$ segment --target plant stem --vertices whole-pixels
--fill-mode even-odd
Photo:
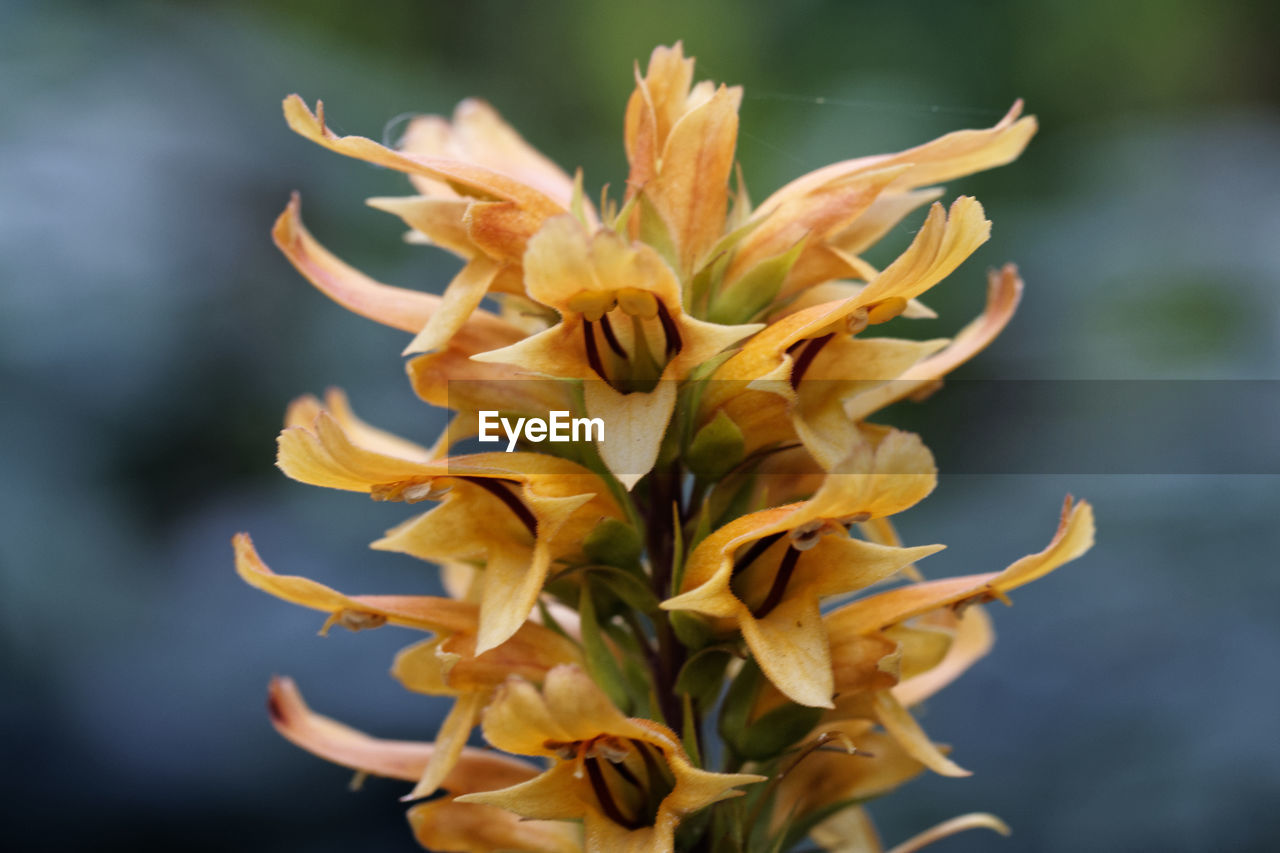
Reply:
[[[670,597],[674,554],[673,506],[676,502],[680,479],[679,464],[674,464],[666,471],[654,470],[650,475],[646,528],[647,550],[651,567],[653,591],[660,601]],[[658,649],[654,669],[655,688],[665,722],[680,736],[683,728],[683,715],[680,701],[674,690],[676,679],[684,662],[685,650],[675,636],[666,612],[662,611],[654,619]]]

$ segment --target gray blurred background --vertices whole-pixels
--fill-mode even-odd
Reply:
[[[951,545],[924,566],[930,576],[996,569],[1047,542],[1066,491],[1097,504],[1100,544],[1087,558],[1016,594],[1017,607],[996,610],[997,651],[925,710],[924,727],[976,775],[966,781],[925,777],[873,807],[888,845],[961,811],[993,810],[1014,825],[1014,838],[960,837],[938,850],[1269,851],[1280,845],[1280,657],[1275,382],[1280,379],[1280,36],[1274,4],[1239,2],[744,3],[394,2],[0,2],[0,635],[6,836],[18,849],[413,850],[392,782],[347,791],[348,776],[277,739],[266,721],[263,690],[272,672],[292,674],[316,709],[388,737],[430,737],[442,706],[403,691],[384,673],[394,650],[414,638],[396,629],[316,638],[320,619],[243,587],[233,574],[229,535],[247,529],[277,571],[305,573],[353,592],[436,591],[433,569],[365,546],[407,511],[292,483],[272,468],[278,422],[289,398],[340,384],[367,419],[428,442],[442,421],[411,395],[398,356],[405,336],[345,313],[312,290],[271,247],[267,230],[294,188],[302,191],[308,225],[337,252],[381,280],[438,289],[457,265],[439,251],[404,245],[398,221],[363,206],[364,197],[407,192],[403,177],[325,152],[288,132],[278,104],[289,91],[325,100],[335,129],[381,138],[388,120],[406,112],[448,112],[461,97],[482,95],[559,164],[584,166],[590,190],[625,179],[621,126],[633,61],[681,37],[705,76],[746,85],[739,154],[756,199],[798,174],[837,159],[912,146],[953,128],[991,125],[1019,95],[1043,128],[1020,163],[948,187],[980,197],[995,225],[992,242],[928,299],[942,318],[916,327],[919,334],[949,334],[981,307],[984,266],[1018,260],[1029,288],[1013,327],[962,376],[991,379],[1261,380],[1258,404],[1206,409],[1189,389],[1183,413],[1153,419],[1136,399],[1111,413],[1159,451],[1173,435],[1168,468],[1119,473],[1072,467],[1070,447],[1108,439],[1028,422],[1022,441],[1049,434],[1041,473],[953,475],[902,523],[907,540]],[[939,448],[981,447],[999,407],[971,412],[941,393],[910,418]],[[1254,448],[1273,475],[1227,474],[1213,466],[1220,447]],[[904,247],[918,216],[885,249]]]

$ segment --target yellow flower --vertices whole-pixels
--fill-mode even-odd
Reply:
[[[988,651],[993,637],[986,615],[973,605],[994,599],[1005,600],[1007,592],[1039,578],[1088,551],[1094,540],[1093,508],[1086,502],[1073,503],[1068,497],[1055,536],[1044,550],[1017,561],[1000,572],[916,583],[868,596],[832,611],[823,618],[837,677],[835,707],[828,719],[866,718],[877,721],[918,761],[944,775],[969,775],[934,746],[907,709],[951,682]],[[888,669],[895,684],[885,684],[882,675]]]
[[[450,796],[411,808],[408,817],[418,840],[430,849],[468,853],[518,849],[549,853],[572,853],[581,849],[579,835],[571,825],[539,821],[522,821],[503,809],[459,803],[456,796],[518,784],[537,775],[537,768],[523,761],[486,750],[465,747],[443,781],[443,786]],[[412,781],[420,778],[438,750],[434,744],[375,738],[311,711],[291,679],[275,678],[269,686],[268,708],[273,726],[288,741],[324,759],[365,774]]]
[[[745,233],[723,275],[722,289],[728,291],[754,271],[796,247],[800,248],[775,296],[784,303],[816,285],[840,278],[873,280],[877,272],[857,255],[882,237],[910,211],[940,195],[941,191],[916,189],[1012,162],[1022,151],[1037,129],[1034,117],[1021,117],[1022,104],[1019,100],[999,123],[989,129],[959,131],[897,154],[864,157],[833,164],[800,177],[773,194],[754,211],[743,229]]]
[[[509,363],[542,375],[586,380],[583,390],[588,416],[602,418],[608,428],[599,450],[610,470],[629,488],[652,468],[676,401],[676,381],[735,342],[758,330],[761,326],[722,326],[694,319],[682,310],[679,284],[667,264],[647,245],[628,242],[608,229],[590,233],[572,217],[553,218],[530,242],[525,259],[526,284],[530,297],[560,313],[560,321],[551,328],[502,349],[473,356],[476,361]]]
[[[563,192],[573,186],[561,172],[525,144],[490,108],[475,101],[462,104],[451,128],[429,118],[413,125],[402,150],[392,150],[363,137],[334,135],[325,125],[322,103],[313,114],[296,94],[284,101],[285,118],[293,130],[330,150],[404,172],[417,179],[425,199],[377,200],[374,205],[398,214],[428,239],[463,257],[468,262],[446,289],[438,309],[419,329],[407,352],[429,352],[447,343],[492,289],[520,293],[520,265],[527,241],[548,218],[568,212],[573,200]],[[580,205],[585,217],[590,208]]]
[[[988,238],[990,224],[984,217],[980,203],[963,196],[953,204],[949,214],[937,203],[909,248],[897,260],[851,296],[791,313],[767,326],[715,371],[701,402],[700,423],[707,423],[721,410],[751,438],[747,451],[798,437],[810,453],[828,470],[841,459],[856,440],[857,424],[845,411],[851,400],[893,380],[947,346],[948,340],[918,342],[888,338],[860,339],[855,336],[869,324],[885,322],[905,310],[909,302],[949,274]],[[964,350],[962,360],[977,351],[970,346]]]
[[[683,816],[740,793],[735,787],[765,780],[752,774],[710,772],[693,767],[673,732],[652,720],[624,717],[585,673],[573,666],[560,666],[549,672],[541,692],[527,682],[513,678],[505,684],[484,714],[483,728],[487,741],[505,752],[550,758],[553,766],[538,777],[503,789],[465,795],[459,801],[497,806],[533,820],[583,820],[586,851],[671,851],[676,827]]]
[[[733,167],[742,89],[738,87],[715,86],[709,80],[692,85],[694,60],[684,58],[681,43],[670,48],[658,47],[652,53],[646,75],[642,79],[636,67],[637,86],[628,103],[625,124],[625,141],[630,170],[627,185],[627,202],[638,200],[641,214],[630,221],[631,235],[662,246],[683,281],[702,265],[723,234],[728,203],[728,180]]]
[[[405,553],[430,561],[483,560],[485,577],[481,597],[477,652],[488,651],[512,636],[532,610],[554,560],[580,558],[583,538],[604,518],[621,518],[622,512],[598,476],[568,460],[539,454],[494,452],[431,461],[424,450],[387,445],[384,432],[371,436],[306,398],[292,408],[279,439],[278,465],[289,477],[315,485],[368,493],[375,499],[411,502],[438,500],[441,505],[388,531],[373,547]]]
[[[830,650],[819,607],[821,599],[861,589],[892,575],[941,547],[896,548],[849,537],[846,526],[898,513],[923,499],[934,488],[936,476],[931,454],[915,435],[891,431],[874,444],[864,440],[810,500],[743,515],[710,534],[691,554],[679,595],[661,604],[665,610],[690,610],[731,622],[737,627],[768,679],[791,700],[806,705],[831,708],[834,688]]]
[[[479,613],[476,604],[427,596],[349,596],[304,577],[276,575],[263,563],[246,534],[238,534],[233,540],[238,573],[247,583],[284,600],[330,614],[322,631],[337,623],[355,631],[390,624],[431,632],[438,637],[409,647],[398,654],[392,673],[409,689],[430,694],[454,696],[455,702],[437,734],[435,747],[410,797],[423,797],[436,790],[459,759],[466,741],[497,686],[514,673],[538,683],[556,665],[581,661],[576,645],[547,628],[528,622],[521,624],[513,636],[497,647],[477,654],[476,647]]]

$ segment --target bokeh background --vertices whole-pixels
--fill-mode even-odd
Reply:
[[[430,567],[364,547],[406,511],[290,483],[273,468],[274,437],[287,400],[340,384],[367,419],[428,441],[441,422],[408,391],[398,355],[404,336],[347,314],[317,294],[272,249],[267,230],[293,189],[302,190],[308,225],[337,252],[386,282],[438,289],[456,265],[443,253],[402,243],[399,222],[362,204],[364,197],[405,192],[403,178],[320,150],[287,131],[278,104],[289,91],[325,99],[333,127],[382,139],[402,113],[448,112],[461,97],[481,94],[558,163],[585,166],[589,189],[625,178],[620,122],[633,67],[655,45],[683,38],[702,75],[746,85],[739,153],[756,199],[800,173],[840,158],[907,147],[954,128],[990,125],[1020,95],[1043,128],[1020,163],[949,187],[979,196],[995,223],[993,240],[929,299],[942,315],[924,334],[952,332],[981,306],[983,267],[1016,258],[1029,286],[1013,328],[963,375],[997,380],[1053,380],[1087,399],[1093,380],[1183,380],[1184,408],[1151,417],[1136,393],[1107,416],[1132,424],[1155,462],[1113,471],[1074,463],[1060,441],[1046,443],[1038,470],[944,476],[936,494],[903,521],[908,541],[950,543],[926,568],[932,576],[998,568],[1047,542],[1065,491],[1092,499],[1100,517],[1099,546],[1084,560],[1017,594],[1017,607],[997,611],[997,651],[927,708],[924,725],[977,775],[964,781],[925,777],[872,808],[889,844],[964,810],[994,810],[1014,825],[1014,838],[958,837],[938,850],[1271,851],[1280,843],[1280,648],[1275,391],[1280,355],[1280,37],[1274,4],[1206,0],[947,3],[535,2],[47,2],[0,2],[0,626],[6,839],[18,849],[415,850],[400,816],[402,786],[375,780],[350,793],[348,776],[277,739],[264,715],[264,684],[273,672],[293,674],[315,708],[385,736],[430,737],[441,706],[403,691],[384,673],[394,650],[411,638],[397,629],[317,638],[318,619],[240,585],[231,568],[230,534],[249,529],[269,563],[358,592],[436,590]],[[1001,407],[963,408],[940,393],[921,411],[927,440],[980,449]],[[1256,379],[1240,405],[1205,409],[1195,390]],[[1258,468],[1215,468],[1222,446],[1258,455]],[[1029,446],[1058,429],[1031,419],[1018,434]],[[1086,429],[1077,446],[1108,440]]]

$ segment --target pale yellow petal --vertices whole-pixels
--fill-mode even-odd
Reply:
[[[649,393],[620,394],[603,381],[589,381],[584,384],[583,393],[588,416],[601,418],[605,424],[604,439],[597,443],[601,457],[609,469],[628,490],[653,468],[676,403],[677,382],[663,380]]]
[[[911,168],[898,178],[895,188],[904,190],[936,183],[1006,164],[1017,158],[1036,131],[1037,125],[1034,117],[1020,118],[1023,106],[1019,99],[1001,121],[989,129],[957,131],[911,149],[895,154],[870,156],[831,164],[794,180],[775,193],[760,206],[760,210],[770,210],[790,198],[810,191],[827,183],[869,170],[910,163]]]
[[[1010,828],[996,816],[986,813],[971,813],[950,819],[892,848],[888,853],[914,853],[935,842],[969,829],[982,828],[989,829],[1005,836],[1012,834]]]
[[[909,214],[920,207],[936,200],[943,194],[940,187],[922,190],[900,191],[881,193],[852,223],[829,239],[829,243],[843,251],[857,255],[873,246]]]
[[[982,314],[964,328],[946,348],[906,369],[896,381],[849,399],[844,404],[845,413],[850,419],[861,420],[896,401],[907,397],[935,383],[989,345],[1006,326],[1017,308],[1023,288],[1023,284],[1014,265],[1009,264],[999,270],[989,272],[986,306]]]
[[[874,695],[873,704],[877,719],[884,727],[903,747],[907,753],[930,769],[944,776],[964,777],[972,774],[948,759],[928,737],[911,714],[887,691],[879,691]]]
[[[879,840],[879,836],[869,815],[864,808],[854,806],[842,810],[818,824],[810,833],[811,839],[829,853],[882,853],[883,849]]]
[[[991,621],[983,607],[975,605],[967,608],[960,614],[955,635],[945,656],[936,667],[905,680],[893,688],[893,693],[900,703],[909,707],[926,700],[954,681],[989,652],[994,643],[995,636]]]
[[[326,295],[350,311],[379,323],[416,334],[429,322],[441,305],[441,297],[432,294],[394,287],[377,282],[346,264],[318,243],[301,222],[299,197],[295,194],[276,222],[272,233],[275,243],[301,274]],[[523,336],[520,330],[489,312],[475,311],[455,340],[469,352],[482,351],[511,343]]]
[[[727,206],[729,177],[732,170],[742,92],[741,88],[721,86],[710,100],[686,113],[673,126],[665,143],[657,174],[643,189],[665,221],[678,249],[679,270],[686,276],[692,273],[723,234]]]
[[[291,603],[330,614],[340,623],[357,629],[387,623],[436,632],[475,632],[478,620],[478,609],[475,605],[451,599],[426,596],[348,596],[306,577],[274,574],[259,557],[248,535],[241,533],[233,538],[237,572],[242,579],[252,586]]]
[[[862,305],[873,308],[872,322],[876,322],[873,306],[891,300],[901,300],[904,309],[906,301],[919,295],[947,276],[989,238],[991,223],[985,219],[982,206],[973,197],[961,196],[954,201],[948,213],[935,201],[924,224],[907,250],[868,284],[858,297]]]
[[[355,136],[338,136],[325,126],[323,105],[318,101],[314,115],[298,95],[290,95],[284,102],[284,115],[291,129],[314,142],[335,152],[400,171],[445,183],[463,194],[483,198],[495,198],[515,202],[531,212],[535,212],[545,217],[564,212],[564,208],[541,192],[521,182],[479,165],[449,158],[420,156],[406,151],[394,151],[366,138]]]
[[[427,195],[415,196],[368,198],[365,203],[371,207],[396,215],[433,245],[443,248],[465,259],[471,259],[478,251],[468,235],[463,218],[471,202],[455,198],[441,198]]]
[[[572,820],[582,818],[590,807],[577,796],[573,762],[565,762],[555,766],[535,778],[508,787],[471,792],[456,798],[457,802],[494,806],[512,812],[526,819],[539,820]]]
[[[478,258],[466,264],[445,289],[440,305],[425,325],[401,354],[406,355],[431,352],[443,346],[458,332],[478,308],[499,270],[499,265],[486,258]]]
[[[783,600],[763,619],[744,618],[739,622],[743,637],[766,676],[787,697],[802,705],[831,708],[834,688],[828,640],[816,599],[805,597],[792,597]]]
[[[498,853],[502,851],[520,850],[532,853],[578,853],[582,850],[580,830],[568,823],[526,820],[511,812],[495,807],[461,802],[451,799],[442,799],[413,806],[407,814],[415,838],[425,849],[455,853]]]
[[[458,762],[472,730],[479,721],[481,712],[489,697],[487,692],[469,691],[458,696],[437,733],[434,741],[435,749],[415,787],[402,800],[412,800],[429,796],[441,787]]]

